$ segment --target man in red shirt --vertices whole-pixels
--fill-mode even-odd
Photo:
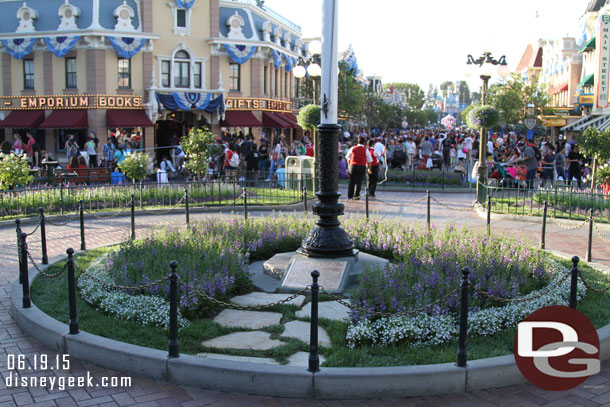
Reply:
[[[370,197],[375,197],[376,187],[378,179],[379,164],[379,160],[376,154],[374,147],[375,143],[373,139],[368,139],[368,151],[370,152],[372,159],[370,166],[368,182],[367,189]]]
[[[350,176],[348,188],[348,199],[354,199],[359,200],[362,182],[368,168],[370,174],[373,159],[369,150],[364,144],[365,140],[363,136],[358,136],[357,144],[349,149],[346,155],[347,160],[349,165],[348,169]]]
[[[304,139],[305,148],[306,150],[305,155],[310,157],[314,157],[314,146],[312,142],[310,141],[309,137],[305,136]]]

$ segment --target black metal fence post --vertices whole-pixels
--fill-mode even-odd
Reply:
[[[22,269],[23,271],[22,262],[22,254],[21,256],[22,246],[21,235],[22,231],[20,227],[20,223],[21,223],[20,219],[16,219],[15,221],[16,225],[17,247],[18,251],[19,271],[19,283],[23,285],[23,274]]]
[[[593,207],[589,212],[589,241],[587,244],[587,261],[591,261],[591,252],[593,248],[593,222],[595,222],[593,219]]]
[[[462,268],[462,275],[463,277],[461,285],[461,295],[460,314],[459,337],[458,341],[457,364],[458,367],[466,367],[467,363],[467,346],[466,346],[468,318],[468,289],[469,284],[468,279],[469,269],[467,266]]]
[[[76,302],[76,282],[75,275],[73,253],[74,255],[74,248],[68,248],[66,252],[68,255],[67,265],[68,279],[69,305],[69,333],[73,335],[79,333]]]
[[[170,279],[170,316],[169,339],[169,357],[179,357],[178,328],[178,296],[177,277],[176,270],[178,265],[177,261],[174,260],[170,262],[171,272],[169,277]]]
[[[248,218],[248,214],[247,195],[247,191],[246,187],[243,187],[242,190],[244,206],[244,219],[247,220]]]
[[[135,229],[135,198],[133,192],[131,195],[131,240],[135,240],[136,236]]]
[[[544,202],[543,214],[542,225],[541,239],[540,246],[541,249],[545,249],[545,245],[546,225],[547,215],[548,205],[546,199]]]
[[[139,182],[139,206],[140,210],[143,210],[143,182],[141,179]]]
[[[80,225],[81,245],[81,250],[86,250],[85,236],[84,217],[84,211],[83,200],[79,200],[80,220]]]
[[[21,257],[21,271],[23,302],[23,308],[30,308],[31,306],[30,294],[29,279],[28,262],[27,257],[27,234],[22,231],[20,236],[21,244],[21,249],[20,253]]]
[[[308,216],[307,199],[307,188],[305,184],[302,188],[303,201],[304,209],[304,213],[306,217]]]
[[[185,209],[186,225],[188,226],[190,225],[189,210],[189,199],[188,188],[185,187],[184,191],[185,203]]]
[[[63,215],[64,213],[64,188],[63,184],[60,184],[60,214]]]
[[[491,232],[491,195],[489,194],[487,198],[487,234],[489,235]]]
[[[313,280],[311,287],[311,315],[310,322],[310,349],[308,371],[313,372],[319,371],[318,338],[318,296],[319,290],[318,279],[320,275],[318,269],[311,272]]]
[[[431,227],[431,198],[430,191],[428,190],[426,191],[427,197],[427,213],[426,217],[428,229],[429,228]]]
[[[575,310],[577,303],[577,285],[579,272],[578,267],[579,260],[580,260],[578,256],[574,256],[572,259],[573,266],[570,272],[571,274],[570,296],[569,299],[569,307],[574,308]]]
[[[39,208],[40,214],[40,220],[41,240],[42,260],[42,264],[48,264],[47,242],[46,241],[46,229],[44,212],[44,208],[40,207],[42,208]]]
[[[369,218],[369,197],[368,188],[365,192],[365,211],[366,219],[368,222]]]

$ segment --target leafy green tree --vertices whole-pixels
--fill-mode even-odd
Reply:
[[[493,84],[490,88],[488,94],[489,95],[487,103],[494,106],[500,114],[500,122],[504,124],[516,124],[528,118],[527,107],[529,103],[533,103],[536,109],[535,115],[537,116],[546,111],[548,103],[548,98],[545,84],[539,84],[536,78],[531,81],[526,80],[517,74],[513,74],[506,82]]]
[[[150,174],[149,167],[148,155],[144,153],[140,152],[133,152],[135,153],[128,154],[124,160],[118,165],[121,170],[125,176],[135,182],[137,180],[143,180]]]
[[[200,179],[202,175],[206,173],[209,166],[209,159],[212,157],[221,153],[221,148],[215,142],[215,136],[205,127],[203,128],[192,128],[189,132],[187,136],[182,138],[180,144],[186,156],[185,166]]]
[[[469,120],[469,114],[471,110],[477,106],[478,105],[472,104],[471,104],[465,108],[461,113],[461,119],[463,123],[468,124]]]
[[[365,89],[355,80],[351,71],[348,71],[347,63],[340,61],[339,66],[338,95],[338,107],[340,111],[345,113],[352,117],[357,117],[362,113],[365,96]]]
[[[414,110],[418,110],[422,108],[425,102],[425,94],[418,84],[410,83],[390,83],[384,85],[384,89],[388,89],[393,86],[395,90],[405,93],[407,102],[409,109]]]
[[[447,98],[448,94],[454,90],[454,82],[452,81],[445,81],[441,83],[440,88],[443,99]]]
[[[30,172],[30,167],[25,154],[21,155],[7,154],[0,153],[0,190],[5,190],[12,189],[19,186],[24,186],[30,183],[34,179]]]
[[[595,127],[589,127],[583,132],[579,138],[579,142],[582,152],[587,155],[593,157],[592,182],[592,187],[594,190],[596,181],[597,166],[599,163],[606,164],[610,159],[610,130],[601,131]]]
[[[470,105],[472,101],[471,94],[468,84],[466,81],[458,81],[459,91],[459,102],[465,104]]]
[[[304,130],[309,131],[314,131],[320,123],[321,117],[321,111],[320,106],[311,104],[301,108],[297,117],[297,122]]]

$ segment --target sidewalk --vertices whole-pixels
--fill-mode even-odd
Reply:
[[[9,315],[10,303],[10,287],[17,277],[16,238],[14,228],[0,228],[0,349],[0,407],[11,406],[271,406],[505,406],[587,406],[610,405],[610,361],[602,363],[602,372],[572,391],[556,393],[545,392],[527,384],[464,394],[421,398],[387,399],[359,401],[327,401],[283,399],[227,393],[176,386],[135,377],[130,388],[84,388],[62,391],[54,390],[50,392],[43,388],[6,388],[4,382],[7,373],[7,354],[26,354],[28,359],[45,354],[52,361],[56,355],[35,340],[24,335]],[[372,218],[400,218],[407,222],[426,222],[426,200],[410,206],[395,206],[415,201],[424,196],[425,192],[400,193],[379,191],[377,201],[370,200],[370,212]],[[86,223],[86,240],[88,249],[106,245],[128,237],[131,219],[127,216],[104,220],[88,219]],[[571,231],[563,229],[552,222],[547,222],[547,248],[584,258],[587,244],[588,228],[584,227]],[[64,253],[67,247],[81,247],[78,220],[62,227],[47,226],[48,251],[50,258]],[[431,208],[432,223],[436,225],[451,223],[485,230],[485,221],[473,211],[457,211],[442,207],[433,201]],[[508,233],[528,239],[537,246],[540,236],[541,224],[528,222],[511,220],[492,221],[492,233]],[[137,236],[142,237],[147,229],[155,226],[184,224],[184,214],[136,217]],[[89,371],[97,384],[102,376],[119,376],[120,372],[114,372],[71,359],[70,374],[83,377]],[[466,209],[471,206],[473,194],[444,193],[434,190],[431,196],[450,207]],[[594,235],[593,260],[610,266],[610,244],[603,242]],[[344,201],[347,216],[364,216],[365,201]],[[40,241],[38,232],[29,239],[29,248],[36,261],[40,261]],[[191,221],[218,214],[191,214]],[[25,226],[24,231],[29,233],[35,226]],[[609,240],[610,231],[601,230]],[[252,207],[251,216],[260,215]],[[221,216],[232,216],[228,213]]]

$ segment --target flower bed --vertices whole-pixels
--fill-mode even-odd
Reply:
[[[451,227],[429,230],[425,227],[406,227],[395,221],[369,221],[347,218],[343,226],[358,249],[391,260],[390,266],[384,270],[369,269],[362,274],[359,288],[350,294],[352,302],[357,308],[352,313],[352,325],[348,328],[347,341],[349,345],[409,343],[414,345],[445,342],[454,336],[458,302],[457,290],[461,281],[461,267],[470,266],[470,282],[479,290],[504,298],[520,297],[544,288],[555,278],[556,265],[548,261],[540,251],[527,248],[524,242]],[[96,263],[95,272],[114,284],[126,286],[145,285],[168,275],[170,260],[178,260],[180,308],[186,319],[205,318],[218,309],[197,292],[222,300],[250,291],[252,287],[247,267],[250,261],[266,259],[276,253],[294,251],[311,228],[312,222],[299,218],[280,217],[249,220],[231,220],[207,219],[185,230],[172,228],[159,229],[144,240],[124,243],[102,263]],[[136,293],[162,300],[153,311],[143,311],[136,316],[119,312],[124,307],[135,308],[131,300],[139,298],[126,292],[110,293],[93,284],[83,276],[78,280],[81,293],[91,303],[107,312],[143,323],[164,326],[166,321],[160,315],[168,299],[169,281]],[[524,306],[504,306],[472,291],[470,302],[472,333],[488,335],[512,325],[528,312],[530,301]],[[417,309],[437,301],[443,299],[411,319],[396,317],[377,318],[375,312],[396,313]],[[563,301],[559,291],[566,287],[562,285],[536,301]]]

